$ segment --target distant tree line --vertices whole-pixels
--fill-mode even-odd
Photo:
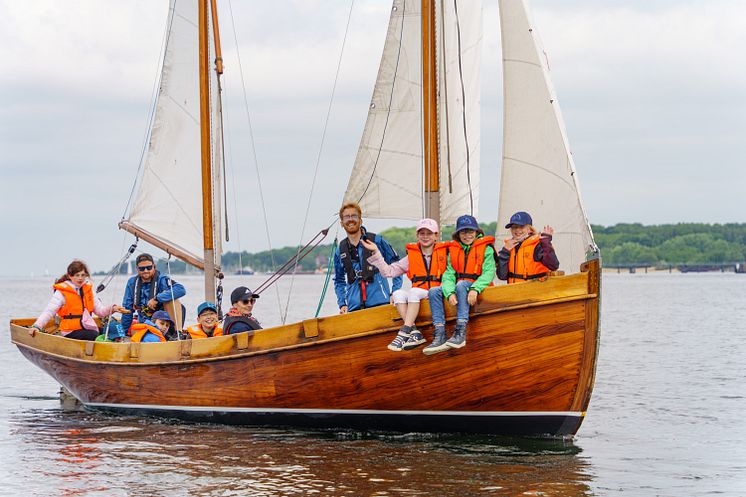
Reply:
[[[746,224],[739,223],[721,224],[685,223],[645,226],[638,223],[632,224],[619,224],[608,227],[592,225],[594,236],[601,252],[604,265],[644,265],[657,266],[732,263],[746,262]]]
[[[595,240],[601,251],[604,266],[625,265],[642,265],[657,266],[730,263],[746,262],[746,223],[719,224],[685,223],[646,226],[638,223],[623,223],[610,226],[592,225]],[[298,247],[285,247],[256,253],[240,252],[226,252],[221,259],[225,273],[235,273],[241,266],[260,272],[272,271],[296,256]],[[325,269],[329,262],[332,242],[317,247],[300,262],[298,271],[309,272]],[[405,254],[405,245],[415,240],[415,228],[401,228],[393,227],[380,232],[399,254]],[[186,264],[173,259],[170,263],[171,273],[178,274],[187,271]],[[486,234],[495,234],[496,222],[480,225]],[[453,227],[447,227],[442,236],[442,240],[450,240]],[[159,260],[157,266],[160,271],[167,271],[166,260]],[[495,244],[499,250],[500,241]]]

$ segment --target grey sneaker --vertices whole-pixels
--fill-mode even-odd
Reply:
[[[423,354],[430,355],[444,351],[450,349],[446,344],[446,334],[444,326],[436,326],[435,329],[432,343],[423,349]]]
[[[397,334],[393,341],[386,347],[392,351],[398,352],[402,350],[405,343],[411,335],[400,330]]]
[[[426,342],[425,337],[416,329],[411,332],[410,336],[404,344],[403,347],[404,350],[410,350],[417,347],[422,344]]]
[[[454,330],[452,337],[446,341],[445,345],[451,348],[459,348],[463,347],[466,343],[466,324],[457,324]]]

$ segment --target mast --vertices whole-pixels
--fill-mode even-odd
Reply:
[[[438,149],[437,88],[436,61],[436,16],[434,0],[422,0],[421,14],[422,20],[422,76],[423,128],[423,155],[425,202],[425,216],[433,219],[440,224],[440,207]]]
[[[209,68],[209,35],[208,0],[199,0],[198,13],[199,35],[199,64],[201,159],[202,187],[204,266],[205,290],[205,301],[214,302],[216,297],[215,284],[214,224],[213,219],[212,175],[211,148]]]

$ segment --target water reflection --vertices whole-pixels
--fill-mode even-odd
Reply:
[[[470,436],[402,435],[350,432],[313,432],[284,429],[233,427],[173,422],[147,418],[125,417],[50,409],[26,410],[10,413],[10,439],[23,447],[23,468],[25,474],[13,482],[28,481],[22,490],[24,495],[48,495],[51,487],[60,495],[247,495],[266,496],[289,495],[356,496],[423,495],[456,496],[479,495],[506,495],[579,496],[590,495],[591,470],[589,462],[572,442],[560,440],[533,440]],[[40,479],[30,479],[28,475],[42,475]]]

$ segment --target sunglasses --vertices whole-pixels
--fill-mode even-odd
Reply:
[[[144,271],[148,271],[153,269],[153,265],[149,265],[145,266],[139,266],[137,267],[140,272]]]
[[[244,305],[248,305],[249,303],[254,304],[256,299],[254,298],[249,299],[241,300],[240,302],[244,304]]]

